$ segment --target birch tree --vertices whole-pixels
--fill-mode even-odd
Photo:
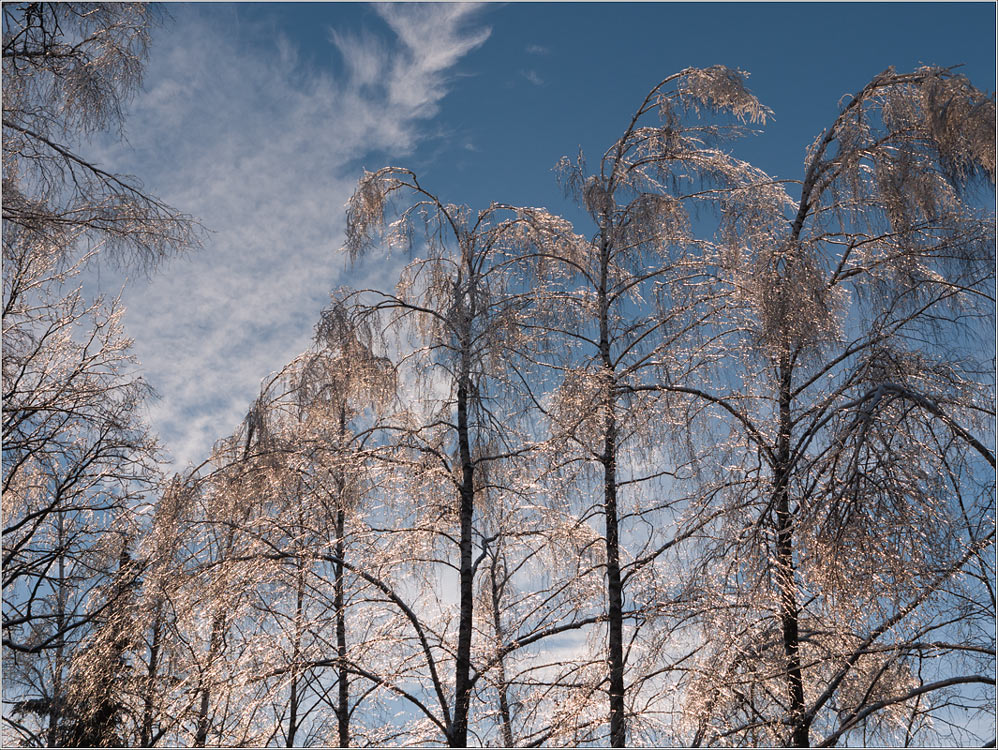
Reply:
[[[472,695],[476,683],[508,653],[543,636],[539,630],[527,638],[506,634],[512,640],[475,669],[476,581],[483,563],[501,542],[482,525],[482,508],[503,503],[500,498],[512,485],[509,472],[530,450],[531,440],[518,426],[518,382],[510,363],[522,359],[530,339],[520,320],[527,298],[512,286],[524,234],[535,233],[548,220],[543,212],[513,210],[499,203],[476,213],[443,202],[423,187],[411,171],[393,167],[364,175],[349,205],[346,249],[356,255],[368,249],[374,240],[384,236],[390,246],[408,246],[420,228],[420,254],[403,271],[395,293],[367,290],[361,302],[371,314],[380,314],[399,351],[400,379],[411,378],[403,397],[410,400],[389,427],[392,449],[404,456],[403,486],[417,501],[413,526],[424,539],[425,564],[453,569],[457,576],[455,641],[430,644],[425,635],[450,630],[447,617],[420,615],[407,606],[407,618],[418,633],[435,704],[433,711],[420,702],[419,710],[452,747],[468,746]],[[386,228],[383,221],[395,199],[402,200],[397,219]],[[453,669],[453,683],[445,682],[439,667],[449,662]],[[439,653],[453,655],[440,662]]]
[[[194,552],[188,546],[193,539],[190,531],[199,490],[191,475],[176,474],[164,484],[156,504],[152,520],[143,537],[140,551],[144,564],[139,600],[136,631],[132,655],[134,666],[134,686],[131,712],[134,724],[134,744],[151,748],[177,737],[177,731],[187,719],[195,700],[189,687],[188,654],[189,637],[187,630],[195,615],[191,562]]]
[[[917,741],[930,721],[944,725],[956,689],[975,711],[986,711],[987,686],[993,686],[994,639],[987,629],[990,564],[983,561],[994,539],[993,378],[993,350],[987,342],[994,325],[994,216],[975,198],[974,184],[994,184],[994,101],[947,69],[925,68],[904,75],[889,68],[844,103],[838,117],[807,151],[799,199],[783,221],[761,223],[754,233],[735,236],[723,268],[731,290],[729,351],[740,359],[740,391],[703,389],[699,396],[726,417],[743,458],[738,464],[740,506],[752,505],[751,521],[731,517],[724,532],[726,561],[708,574],[718,587],[717,618],[708,621],[709,633],[728,633],[710,648],[709,680],[690,691],[690,712],[704,719],[693,740],[830,746],[860,730],[866,739]]]
[[[91,136],[104,132],[123,134],[125,106],[140,85],[155,9],[139,3],[105,4],[67,3],[10,3],[4,5],[3,68],[3,179],[5,236],[12,231],[38,253],[79,256],[89,251],[113,254],[120,262],[133,261],[148,265],[197,243],[196,224],[145,191],[136,179],[111,173],[79,151]]]
[[[3,346],[4,618],[5,697],[35,716],[5,714],[5,726],[26,742],[57,743],[70,661],[74,651],[114,602],[95,593],[114,576],[121,536],[134,538],[136,527],[130,516],[137,502],[152,491],[156,470],[156,447],[140,416],[147,388],[136,373],[121,326],[121,306],[118,300],[87,299],[80,289],[79,274],[101,256],[149,266],[197,241],[195,224],[141,189],[136,181],[112,174],[80,155],[79,146],[97,132],[121,127],[123,107],[140,81],[150,20],[143,5],[93,6],[72,4],[14,3],[4,5],[3,68]]]
[[[582,155],[573,163],[563,158],[560,168],[569,191],[579,199],[596,228],[590,241],[544,242],[535,250],[538,279],[546,288],[544,306],[535,325],[545,328],[554,348],[565,354],[549,363],[560,376],[548,415],[559,460],[566,467],[575,462],[578,491],[595,495],[592,506],[580,509],[583,523],[602,517],[602,528],[596,530],[603,553],[596,569],[604,572],[605,651],[610,744],[619,747],[628,742],[628,713],[636,722],[635,698],[646,678],[627,668],[628,653],[637,654],[665,636],[660,631],[640,645],[640,623],[657,619],[651,612],[668,610],[656,592],[669,587],[669,582],[656,580],[663,555],[696,530],[696,523],[686,529],[675,525],[683,506],[680,485],[689,474],[679,451],[670,450],[668,425],[682,410],[675,405],[671,418],[657,386],[662,382],[681,384],[695,379],[708,358],[698,341],[700,322],[725,304],[706,282],[712,246],[693,214],[722,204],[730,212],[771,211],[781,197],[760,172],[721,149],[720,142],[739,133],[742,124],[764,121],[769,111],[745,88],[743,74],[720,66],[707,69],[688,69],[663,80],[642,101],[620,138],[602,155],[597,172],[588,175]],[[707,114],[715,115],[715,122],[700,121]],[[628,619],[634,626],[625,634]]]
[[[378,414],[394,393],[392,363],[374,353],[371,332],[355,321],[342,303],[336,300],[322,314],[316,333],[316,345],[287,366],[260,401],[266,401],[270,429],[282,434],[278,460],[271,470],[270,501],[257,523],[256,532],[294,568],[292,587],[295,605],[287,671],[275,666],[275,671],[290,672],[286,730],[282,730],[287,746],[295,746],[297,731],[311,724],[314,741],[350,746],[352,718],[361,702],[371,694],[372,688],[363,686],[351,697],[350,683],[360,677],[350,670],[366,660],[361,656],[378,631],[360,616],[354,617],[355,632],[348,632],[348,609],[362,605],[368,583],[351,573],[354,556],[371,552],[357,538],[367,531],[365,495],[375,482],[361,448]],[[332,739],[323,734],[322,722],[310,720],[308,714],[320,715],[331,708],[337,728]],[[328,680],[323,670],[334,667],[335,679]],[[365,737],[363,719],[352,722]]]

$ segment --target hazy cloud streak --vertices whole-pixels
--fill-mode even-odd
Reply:
[[[151,420],[178,464],[203,458],[213,441],[235,427],[258,392],[259,381],[304,348],[331,289],[343,283],[365,286],[390,283],[390,266],[370,264],[382,278],[348,278],[337,251],[342,239],[344,204],[355,184],[360,159],[376,150],[399,158],[412,150],[420,135],[419,123],[435,115],[447,90],[448,72],[465,54],[486,41],[488,29],[467,28],[477,10],[471,5],[382,6],[378,12],[398,38],[386,40],[369,33],[330,32],[330,39],[345,59],[342,77],[302,65],[292,43],[241,23],[236,31],[212,14],[190,13],[157,37],[146,79],[146,92],[135,101],[128,120],[129,145],[109,145],[99,154],[102,162],[142,176],[148,187],[173,205],[200,218],[212,232],[202,252],[163,267],[150,282],[134,279],[126,293],[126,326],[147,377],[162,397],[151,406]],[[104,274],[102,288],[112,290],[119,281]]]

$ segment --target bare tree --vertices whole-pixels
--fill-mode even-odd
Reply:
[[[72,651],[113,600],[92,597],[104,577],[113,575],[120,538],[133,538],[137,528],[132,516],[136,503],[153,490],[156,468],[155,444],[141,421],[141,405],[148,389],[134,374],[120,323],[120,308],[102,309],[99,302],[88,307],[78,291],[62,298],[53,292],[52,279],[66,278],[68,272],[48,273],[42,293],[14,300],[13,286],[53,267],[38,261],[28,267],[12,262],[5,263],[3,376],[4,394],[4,557],[3,562],[4,602],[3,639],[6,667],[5,688],[22,700],[35,691],[50,704],[47,720],[53,732],[59,720],[63,678]],[[20,684],[21,667],[31,672],[48,661],[52,673],[40,683]],[[5,232],[5,245],[14,238]]]
[[[21,3],[4,5],[3,180],[3,635],[5,740],[31,745],[369,745],[437,743],[518,746],[649,743],[785,745],[988,741],[994,719],[994,214],[995,148],[995,102],[950,69],[886,70],[850,99],[807,152],[801,181],[773,179],[730,153],[729,142],[770,113],[747,89],[745,73],[722,67],[683,70],[654,86],[592,172],[581,157],[559,164],[563,181],[593,222],[590,238],[550,211],[495,203],[480,212],[445,203],[402,167],[365,173],[348,205],[346,249],[353,259],[378,249],[410,252],[395,289],[342,292],[321,315],[314,345],[265,382],[245,418],[201,466],[160,483],[157,446],[140,417],[148,389],[130,356],[119,301],[87,300],[79,281],[86,268],[105,259],[146,269],[197,241],[198,227],[141,188],[84,157],[90,135],[123,127],[123,107],[140,82],[153,11],[149,6]]]
[[[987,705],[978,684],[993,684],[994,639],[982,626],[989,608],[967,605],[989,594],[982,554],[993,545],[994,457],[991,448],[994,392],[989,363],[974,356],[972,342],[994,330],[994,217],[974,199],[973,182],[994,183],[994,101],[946,69],[924,68],[906,75],[886,70],[845,103],[838,117],[808,150],[800,198],[784,220],[755,221],[755,231],[736,234],[721,268],[733,294],[717,337],[742,368],[728,382],[695,394],[730,422],[740,482],[729,492],[741,510],[722,533],[725,562],[708,573],[722,598],[746,597],[708,621],[709,632],[730,634],[712,645],[708,683],[691,691],[691,714],[704,713],[694,742],[743,741],[805,746],[814,740],[830,745],[858,729],[885,738],[907,733],[911,742],[925,716],[944,723],[954,687],[967,685],[963,698],[980,711]]]
[[[192,583],[188,532],[199,489],[191,478],[177,474],[162,487],[151,522],[145,530],[139,554],[144,563],[131,659],[135,667],[132,713],[135,726],[133,743],[141,747],[155,747],[181,725],[194,703],[187,688],[186,623],[190,622],[193,606],[189,593]]]
[[[28,244],[61,255],[85,250],[113,251],[119,260],[134,259],[148,265],[197,243],[196,224],[144,191],[136,179],[113,174],[79,153],[78,147],[89,135],[108,130],[123,132],[124,106],[140,85],[155,8],[141,3],[103,4],[71,3],[10,3],[4,5],[3,68],[3,218],[6,234],[15,228]]]
[[[286,367],[260,400],[266,404],[267,429],[282,436],[270,449],[283,455],[271,463],[271,483],[266,491],[271,497],[260,532],[272,550],[292,554],[284,559],[294,565],[295,614],[290,657],[290,675],[285,742],[292,747],[309,714],[330,707],[335,717],[337,745],[347,748],[351,741],[351,717],[370,690],[363,690],[351,700],[350,684],[355,675],[350,671],[366,641],[364,624],[358,623],[352,649],[348,643],[347,612],[351,601],[360,599],[367,584],[348,571],[357,535],[364,530],[364,497],[372,482],[362,447],[370,432],[369,423],[394,394],[392,363],[374,353],[369,329],[355,321],[342,303],[336,300],[323,313],[317,329],[315,346]],[[335,693],[322,675],[323,668],[335,667]],[[311,707],[305,708],[306,692],[312,694]],[[288,506],[277,499],[283,494]],[[325,740],[320,732],[315,741]]]
[[[142,715],[143,746],[164,742],[205,746],[223,744],[350,745],[352,724],[362,739],[378,742],[378,730],[353,714],[381,685],[363,686],[351,696],[350,680],[366,681],[356,664],[377,670],[368,657],[387,639],[375,623],[363,621],[371,609],[364,578],[354,575],[349,556],[364,547],[363,498],[370,483],[364,464],[361,426],[392,392],[390,363],[372,354],[368,333],[352,323],[343,305],[336,303],[323,313],[315,346],[263,383],[260,395],[235,434],[217,443],[211,460],[172,483],[160,500],[147,551],[151,573],[145,580],[146,642],[140,659],[145,675],[133,713]],[[348,632],[349,609],[360,609],[354,630]],[[334,728],[330,733],[327,710],[334,715]]]
[[[532,325],[542,328],[560,357],[547,362],[560,379],[551,407],[544,410],[552,428],[554,455],[564,469],[574,462],[577,492],[597,492],[601,500],[580,510],[582,523],[602,515],[602,529],[597,532],[604,552],[595,569],[605,571],[606,665],[610,744],[619,747],[627,744],[627,691],[633,701],[646,680],[632,671],[628,688],[627,652],[642,650],[636,646],[641,627],[667,608],[661,600],[643,598],[656,588],[657,561],[699,527],[679,528],[674,524],[683,506],[679,487],[687,474],[681,452],[668,448],[670,421],[681,422],[677,405],[670,415],[657,384],[694,381],[706,358],[698,338],[702,322],[726,303],[707,283],[712,244],[700,237],[691,214],[720,205],[730,212],[769,209],[781,196],[760,172],[721,149],[720,141],[739,132],[741,123],[763,121],[769,111],[745,88],[743,74],[723,67],[686,70],[665,79],[648,93],[619,139],[602,155],[598,172],[588,176],[582,155],[575,163],[563,158],[560,167],[567,186],[588,212],[596,229],[591,241],[552,235],[533,250],[543,302]],[[716,123],[699,121],[702,113],[715,113]],[[629,607],[624,599],[627,586],[633,590]],[[659,632],[649,639],[658,642],[665,636]],[[627,619],[634,625],[625,636]]]
[[[150,20],[143,6],[13,3],[4,6],[3,65],[3,348],[4,618],[5,697],[19,709],[4,715],[6,728],[30,743],[58,743],[70,666],[75,652],[88,632],[101,630],[107,612],[116,606],[113,587],[97,593],[114,576],[122,538],[133,539],[137,528],[131,513],[151,487],[156,475],[156,446],[141,420],[141,407],[148,390],[136,372],[122,331],[120,302],[86,299],[79,285],[79,273],[108,250],[117,261],[137,260],[146,266],[197,241],[196,225],[148,194],[133,180],[114,175],[79,155],[78,144],[97,131],[122,127],[122,107],[139,82]]]
[[[382,315],[399,348],[400,380],[411,377],[405,409],[388,428],[395,436],[391,444],[406,457],[405,487],[417,498],[415,525],[425,539],[426,563],[453,569],[457,576],[457,642],[431,647],[425,640],[422,647],[440,712],[423,709],[451,746],[462,747],[468,744],[472,694],[475,685],[487,669],[473,669],[476,589],[475,580],[483,562],[500,544],[481,524],[480,509],[494,502],[505,484],[498,478],[529,451],[531,441],[516,429],[516,377],[508,365],[522,356],[528,337],[519,317],[527,298],[511,289],[524,233],[530,234],[543,216],[494,204],[476,215],[461,207],[445,204],[423,187],[411,171],[393,167],[365,175],[349,205],[347,250],[356,255],[365,250],[381,230],[392,200],[405,195],[402,211],[383,234],[391,244],[410,245],[416,227],[423,227],[421,255],[405,268],[395,294],[366,290],[368,313]],[[437,650],[453,655],[454,683],[449,689],[439,673]],[[412,612],[411,625],[423,635],[439,626],[447,630],[446,620],[431,627]]]

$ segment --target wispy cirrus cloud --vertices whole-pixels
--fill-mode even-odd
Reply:
[[[125,293],[126,325],[147,378],[161,396],[150,407],[150,419],[177,463],[201,460],[215,440],[233,429],[257,394],[260,380],[307,346],[315,320],[331,289],[346,283],[384,286],[391,283],[391,266],[373,263],[365,272],[381,278],[356,278],[337,251],[342,241],[344,205],[356,182],[358,159],[377,150],[400,158],[412,150],[424,132],[420,125],[436,114],[456,63],[487,39],[489,30],[475,24],[477,9],[471,5],[378,6],[378,13],[395,35],[389,38],[362,31],[332,30],[329,38],[344,60],[342,75],[303,64],[293,44],[241,21],[238,35],[218,14],[204,13],[196,5],[156,40],[146,77],[146,90],[134,101],[128,121],[129,145],[109,144],[102,149],[101,162],[141,176],[150,189],[175,206],[200,218],[211,231],[203,251],[167,264],[149,281],[133,280]],[[105,276],[102,285],[108,291],[121,281]]]
[[[446,72],[453,67],[460,58],[486,41],[491,32],[488,28],[468,29],[469,21],[478,11],[478,5],[450,4],[438,5],[414,3],[379,4],[378,13],[392,29],[405,47],[405,53],[393,59],[388,88],[390,102],[407,108],[415,117],[428,117],[437,113],[436,103],[444,96],[447,80]]]
[[[542,86],[544,82],[540,75],[535,70],[521,70],[520,73],[527,81],[536,86]]]

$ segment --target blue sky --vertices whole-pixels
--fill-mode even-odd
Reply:
[[[492,201],[547,207],[575,218],[551,171],[558,158],[585,149],[592,164],[622,130],[646,92],[661,79],[686,67],[723,64],[750,72],[750,87],[776,114],[760,134],[736,144],[737,154],[777,177],[798,178],[805,149],[834,117],[841,97],[858,89],[889,64],[906,71],[922,64],[957,65],[980,89],[995,90],[995,7],[994,3],[856,3],[522,3],[478,5],[274,3],[168,5],[172,18],[154,33],[144,89],[129,106],[126,143],[93,143],[96,158],[117,171],[138,175],[150,191],[197,218],[211,231],[203,250],[163,266],[151,279],[131,278],[124,296],[127,328],[147,379],[161,395],[150,407],[150,419],[177,464],[203,459],[214,440],[232,431],[258,392],[259,382],[307,346],[319,312],[336,286],[390,286],[402,257],[351,268],[337,250],[342,242],[343,206],[363,168],[374,169],[392,163],[413,168],[444,200],[480,208]],[[105,269],[92,285],[115,294],[123,279]]]

